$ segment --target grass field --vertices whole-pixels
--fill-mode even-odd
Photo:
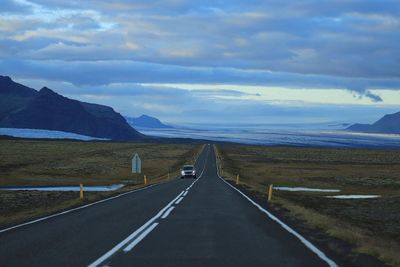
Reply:
[[[122,183],[141,181],[144,173],[151,179],[165,176],[169,173],[173,175],[178,175],[178,171],[182,164],[193,160],[200,146],[180,144],[169,144],[98,142],[50,141],[42,141],[0,140],[0,186],[17,185],[71,185],[82,183],[86,185]],[[138,153],[142,160],[142,173],[139,181],[137,175],[131,174],[131,159],[134,153]]]
[[[240,177],[240,184],[262,198],[266,198],[267,187],[271,184],[278,186],[294,186],[341,190],[340,194],[376,194],[382,197],[375,199],[351,199],[347,200],[327,198],[325,197],[334,193],[299,192],[291,192],[274,190],[273,199],[270,206],[283,212],[287,215],[301,221],[311,227],[321,229],[331,236],[349,242],[357,252],[369,254],[393,266],[400,266],[400,198],[400,151],[396,150],[339,149],[317,148],[271,147],[236,145],[219,145],[218,150],[222,172],[222,175],[233,182],[238,173]]]
[[[85,185],[104,185],[122,183],[129,185],[118,192],[130,190],[137,187],[143,186],[143,174],[147,176],[150,184],[168,179],[168,172],[171,179],[179,175],[179,169],[183,164],[193,162],[202,148],[200,145],[184,144],[125,143],[109,142],[50,141],[12,140],[0,140],[0,186],[26,186],[49,185],[77,185],[81,183]],[[82,204],[78,197],[79,193],[75,192],[6,191],[0,189],[0,225],[6,225],[54,212],[65,208]],[[142,160],[142,174],[131,174],[131,159],[134,153],[138,153]],[[85,193],[85,203],[109,196],[117,192],[100,192],[98,193]]]

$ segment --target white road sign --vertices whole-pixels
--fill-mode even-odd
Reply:
[[[141,160],[138,154],[136,153],[132,159],[132,173],[141,173]]]

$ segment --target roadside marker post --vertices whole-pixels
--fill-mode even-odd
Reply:
[[[144,175],[144,184],[147,185],[147,177],[148,176]]]
[[[236,185],[240,184],[239,183],[239,174],[237,174],[236,179]]]
[[[83,189],[83,185],[81,182],[80,187],[80,200],[83,200],[84,196]]]
[[[272,197],[272,195],[273,185],[271,184],[269,185],[268,196],[268,201],[271,201]]]

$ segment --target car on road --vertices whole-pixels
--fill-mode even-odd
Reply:
[[[196,174],[196,170],[194,166],[195,165],[184,165],[181,171],[181,179],[188,178],[192,178],[196,179],[197,178]]]

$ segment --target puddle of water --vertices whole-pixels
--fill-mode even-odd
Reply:
[[[338,195],[334,196],[325,196],[328,198],[345,199],[365,199],[378,198],[381,196],[379,195]]]
[[[274,187],[274,189],[284,191],[301,192],[336,192],[340,192],[340,190],[336,189],[323,189],[315,188],[297,187]]]
[[[80,186],[52,186],[26,187],[22,186],[20,187],[0,187],[0,190],[4,190],[19,191],[26,190],[45,191],[71,191],[76,192],[80,191]],[[87,192],[101,192],[114,191],[119,189],[123,187],[125,185],[123,184],[113,184],[115,185],[101,186],[83,186],[84,191]]]

